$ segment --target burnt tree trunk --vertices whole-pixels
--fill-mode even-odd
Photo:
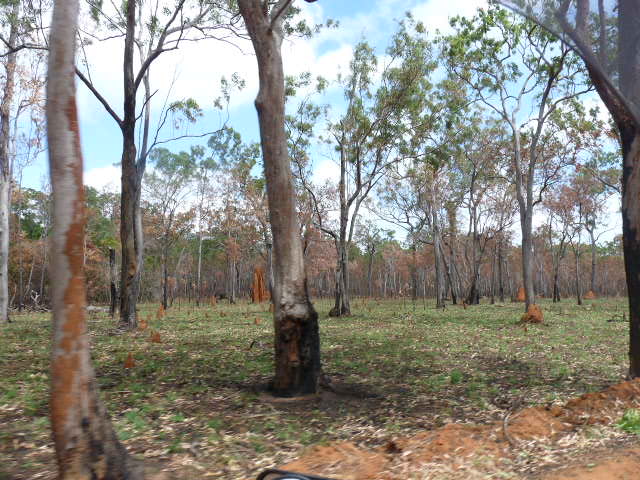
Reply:
[[[85,222],[82,162],[75,97],[74,72],[74,56],[78,9],[78,0],[56,0],[54,8],[51,30],[47,91],[47,115],[48,141],[53,203],[52,262],[53,344],[51,362],[51,383],[50,414],[60,479],[90,478],[99,480],[140,479],[144,476],[141,467],[133,463],[117,437],[98,394],[98,388],[90,357],[86,320],[86,293],[83,270],[84,247],[83,243]]]
[[[330,311],[328,315],[334,317],[347,316],[351,315],[348,291],[348,254],[345,240],[336,241],[337,255],[336,281],[335,286],[335,299],[334,306]]]
[[[275,395],[290,396],[317,392],[321,370],[318,316],[309,299],[302,247],[295,204],[295,194],[289,160],[285,127],[285,85],[281,51],[283,36],[282,17],[291,2],[287,0],[281,0],[269,11],[260,0],[238,0],[238,4],[256,53],[259,73],[259,92],[255,102],[259,121],[273,243],[274,284],[275,374],[272,385]]]
[[[637,199],[640,194],[640,131],[635,127],[632,131],[621,131],[623,157],[624,155],[622,196],[623,238],[623,245],[630,314],[629,353],[630,367],[628,375],[632,378],[640,377],[640,204]]]
[[[116,280],[117,276],[116,267],[116,252],[114,248],[109,248],[109,261],[110,283],[110,304],[109,313],[112,318],[114,318],[117,307],[118,296],[117,289]]]

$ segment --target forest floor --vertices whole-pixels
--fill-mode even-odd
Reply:
[[[373,478],[391,464],[399,478],[623,479],[636,477],[640,467],[640,437],[619,426],[623,413],[640,401],[640,383],[598,396],[599,420],[591,422],[566,401],[622,382],[626,373],[628,325],[623,319],[626,299],[593,299],[578,307],[571,298],[555,305],[542,300],[545,324],[518,326],[523,304],[452,306],[436,311],[432,302],[412,304],[410,300],[381,301],[356,299],[352,301],[353,317],[339,319],[327,318],[330,302],[319,301],[323,369],[333,382],[333,391],[297,400],[275,399],[264,390],[272,371],[273,333],[268,306],[250,304],[203,306],[177,304],[159,319],[156,305],[141,305],[141,315],[149,324],[148,330],[121,334],[105,313],[91,313],[89,323],[98,381],[120,438],[131,452],[182,479],[251,479],[267,467],[282,466],[300,458],[293,466],[313,468],[342,480]],[[55,465],[47,415],[50,318],[48,314],[14,315],[14,321],[0,333],[0,480],[55,479]],[[411,454],[435,438],[438,451],[423,461],[427,466],[416,471]],[[341,461],[355,455],[374,470],[369,477]],[[490,446],[477,452],[467,449],[466,439],[477,439],[486,433]],[[599,467],[609,475],[628,466],[631,477],[598,475]],[[150,342],[151,332],[159,332],[161,344]],[[123,368],[130,352],[136,366]],[[396,459],[389,465],[376,464],[392,455]],[[537,418],[542,430],[529,429]]]

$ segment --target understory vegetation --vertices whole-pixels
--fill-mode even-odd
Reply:
[[[140,316],[148,328],[123,335],[105,312],[90,312],[89,327],[97,379],[119,437],[132,453],[181,473],[181,478],[250,478],[266,467],[280,465],[300,455],[310,445],[346,440],[371,447],[384,445],[389,439],[437,427],[449,422],[485,423],[502,419],[510,409],[539,404],[560,403],[585,392],[596,391],[622,380],[626,373],[628,324],[624,315],[626,298],[597,299],[578,307],[569,301],[558,304],[540,301],[545,317],[544,325],[518,325],[523,304],[513,303],[468,307],[450,305],[436,310],[432,301],[412,303],[410,299],[378,300],[357,298],[352,302],[353,317],[327,318],[332,302],[318,300],[323,356],[323,371],[330,381],[321,394],[295,399],[275,399],[265,389],[273,370],[273,329],[268,303],[204,306],[177,303],[165,315],[152,304],[141,305]],[[55,468],[48,416],[50,345],[44,340],[52,333],[49,314],[17,314],[0,339],[0,426],[0,479],[55,479]],[[130,353],[134,366],[124,368]],[[158,331],[160,343],[150,341]]]

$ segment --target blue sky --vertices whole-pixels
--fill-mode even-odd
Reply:
[[[288,39],[282,46],[286,74],[297,74],[308,72],[333,80],[339,72],[346,72],[355,44],[364,38],[376,49],[378,54],[383,54],[391,36],[397,30],[396,22],[408,11],[424,23],[429,32],[448,29],[448,18],[457,15],[473,15],[478,7],[486,6],[487,0],[320,0],[312,4],[294,0],[303,9],[302,14],[310,24],[323,23],[329,18],[339,21],[340,27],[323,31],[311,39]],[[151,72],[152,89],[157,90],[151,107],[156,114],[151,126],[158,121],[157,115],[166,99],[170,101],[190,97],[195,98],[203,109],[204,115],[196,125],[190,127],[190,133],[202,133],[219,128],[225,115],[213,109],[213,99],[219,96],[219,79],[237,73],[246,81],[246,88],[232,94],[228,124],[241,132],[245,141],[259,141],[257,118],[253,104],[258,84],[257,68],[251,45],[237,40],[235,47],[222,42],[209,41],[197,43],[184,43],[179,50],[163,54],[153,65]],[[102,106],[82,84],[78,84],[78,98],[82,143],[85,162],[85,183],[98,188],[119,189],[120,169],[116,165],[120,160],[122,139],[118,127]],[[86,50],[94,83],[119,114],[122,110],[122,39],[117,39],[95,44]],[[24,172],[24,185],[39,189],[46,168],[46,160],[44,156]],[[337,166],[329,158],[315,158],[316,181],[337,177]],[[187,149],[192,143],[204,143],[207,139],[197,140],[189,139],[165,145],[172,150]],[[339,92],[333,91],[323,100],[331,102],[334,112],[339,111],[341,102]],[[609,214],[614,225],[618,217],[614,200]],[[164,138],[172,136],[172,131],[165,130],[159,137]]]
[[[459,13],[472,14],[477,6],[486,4],[486,0],[379,0],[375,2],[362,0],[353,1],[323,0],[310,4],[295,0],[309,23],[321,23],[330,17],[340,22],[339,28],[324,31],[312,39],[295,39],[286,41],[282,49],[287,73],[294,74],[307,71],[332,79],[338,72],[347,70],[353,46],[364,37],[382,54],[396,27],[396,20],[401,18],[406,11],[411,11],[431,29],[446,28],[449,16]],[[158,114],[168,93],[170,100],[191,97],[196,99],[204,111],[204,117],[195,125],[190,127],[190,133],[202,133],[220,128],[222,115],[212,108],[213,100],[217,95],[220,76],[230,77],[236,71],[248,84],[242,92],[234,92],[229,111],[229,124],[241,132],[245,141],[258,141],[257,119],[253,103],[257,90],[257,69],[250,45],[236,42],[241,51],[225,43],[210,41],[196,44],[185,43],[180,50],[163,54],[152,67],[151,76],[152,90],[158,90],[154,97],[152,108]],[[83,85],[78,83],[78,97],[86,183],[99,188],[109,185],[117,187],[119,180],[119,168],[113,165],[119,162],[121,153],[121,135],[114,121]],[[87,50],[90,68],[95,84],[119,114],[122,109],[122,39],[117,39],[94,45]],[[24,180],[25,185],[37,188],[46,169],[45,156],[25,171]],[[188,140],[166,145],[170,149],[180,150],[202,140]],[[172,132],[166,130],[161,137],[170,137]]]

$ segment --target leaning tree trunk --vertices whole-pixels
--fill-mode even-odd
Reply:
[[[254,47],[258,64],[260,87],[255,103],[258,114],[273,241],[274,283],[275,373],[272,386],[276,395],[289,396],[316,392],[321,372],[318,316],[309,299],[303,253],[295,204],[295,192],[292,180],[284,123],[285,119],[284,102],[284,76],[281,51],[283,37],[282,16],[290,1],[282,0],[275,5],[270,15],[260,0],[237,0]]]
[[[86,293],[83,270],[84,247],[83,243],[85,222],[82,160],[75,97],[74,72],[74,56],[78,9],[78,0],[56,0],[51,25],[50,51],[47,90],[47,117],[49,156],[53,198],[52,263],[53,342],[51,362],[51,385],[50,414],[60,479],[90,479],[107,480],[143,478],[141,468],[133,463],[117,437],[98,394],[98,388],[91,362],[86,324]]]

